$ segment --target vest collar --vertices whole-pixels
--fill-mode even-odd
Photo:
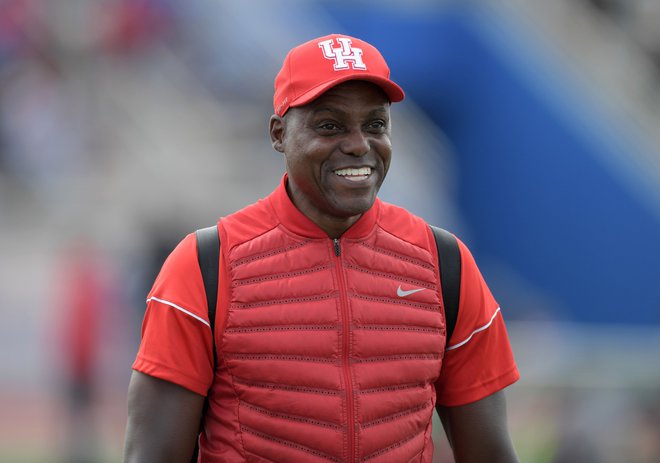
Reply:
[[[278,187],[269,197],[270,202],[280,222],[289,230],[299,235],[314,238],[328,238],[328,235],[317,225],[306,216],[293,204],[286,191],[287,174],[285,173]],[[377,198],[371,208],[359,218],[357,222],[350,227],[342,236],[342,238],[357,238],[366,236],[373,228],[376,222],[380,208],[380,199]]]

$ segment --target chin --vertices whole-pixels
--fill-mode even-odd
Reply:
[[[350,200],[335,204],[335,210],[338,216],[349,217],[353,217],[362,214],[366,212],[372,207],[375,200],[375,194],[373,197],[363,198],[354,198]]]

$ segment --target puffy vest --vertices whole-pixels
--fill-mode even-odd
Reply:
[[[216,338],[218,360],[201,447],[201,462],[432,462],[431,422],[436,398],[434,384],[440,373],[445,343],[445,330],[434,240],[424,221],[402,209],[377,200],[372,208],[338,240],[331,239],[292,205],[282,188],[271,196],[219,221],[222,250]]]

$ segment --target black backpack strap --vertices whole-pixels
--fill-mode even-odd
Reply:
[[[218,288],[220,243],[217,225],[205,228],[196,231],[198,259],[204,284],[208,308],[208,316],[212,334],[214,335],[215,320]],[[215,341],[213,344],[214,364],[217,364],[217,355]]]
[[[459,306],[461,275],[461,258],[457,240],[451,233],[441,228],[430,225],[432,231],[435,239],[437,248],[443,300],[445,309],[446,329],[446,346],[448,346],[457,321]]]
[[[217,225],[205,228],[196,231],[198,259],[204,285],[208,307],[208,317],[212,335],[214,367],[217,365],[217,354],[214,331],[218,289],[220,243]],[[198,460],[199,446],[199,435],[191,459],[191,463],[196,463]],[[204,416],[208,407],[208,396],[204,404],[200,427],[201,434],[203,427]]]

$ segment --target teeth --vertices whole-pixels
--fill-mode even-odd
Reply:
[[[334,173],[340,176],[363,176],[370,175],[371,171],[371,167],[362,167],[360,168],[348,168],[337,170]]]

